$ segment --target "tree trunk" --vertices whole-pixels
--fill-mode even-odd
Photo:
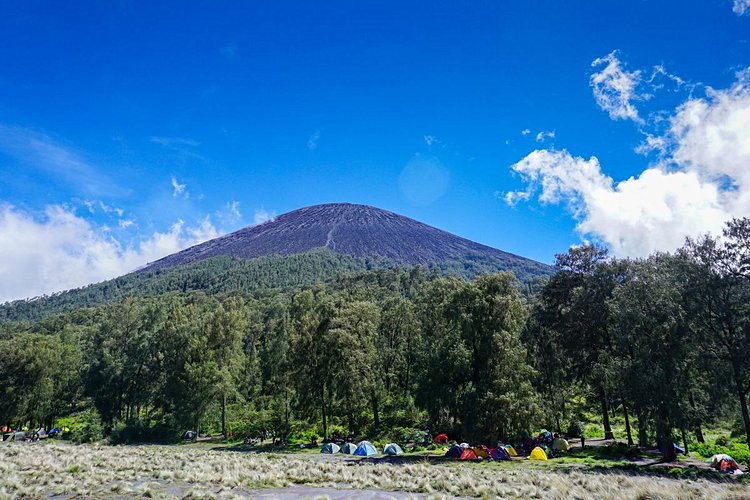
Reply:
[[[684,449],[686,454],[689,453],[689,447],[687,438],[687,434],[685,428],[683,428],[685,427],[681,428],[681,432],[683,444]]]
[[[321,398],[322,420],[323,432],[324,436],[323,437],[324,441],[327,441],[328,437],[327,417],[326,410],[325,387],[324,385],[321,385]]]
[[[374,418],[374,425],[376,432],[380,430],[379,409],[378,399],[374,391],[372,391],[371,396],[372,407]]]
[[[740,404],[744,427],[745,430],[747,443],[750,444],[750,415],[748,412],[747,397],[741,379],[740,370],[737,362],[733,361],[732,363],[736,388]]]
[[[673,444],[669,422],[666,408],[662,407],[659,410],[656,423],[657,427],[657,441],[663,457],[663,461],[671,462],[676,460],[676,452]]]
[[[627,406],[623,401],[623,410],[626,429],[627,438],[628,446],[633,446],[634,442],[633,441],[631,428],[629,416]]]
[[[609,408],[606,392],[604,386],[599,386],[599,396],[601,401],[604,432],[604,440],[610,440],[615,439],[610,425]]]
[[[222,434],[225,440],[228,436],[227,432],[226,409],[226,405],[227,401],[226,394],[222,394],[221,407],[221,416]]]
[[[705,442],[704,436],[702,432],[702,429],[700,425],[698,425],[695,430],[696,438],[696,439],[699,443],[704,444]]]

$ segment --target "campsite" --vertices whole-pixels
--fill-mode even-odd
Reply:
[[[89,496],[97,497],[268,498],[320,497],[337,498],[365,495],[369,498],[427,498],[472,497],[533,498],[537,497],[626,499],[631,498],[695,499],[700,498],[738,498],[747,496],[747,483],[714,474],[705,468],[689,467],[678,474],[673,468],[633,464],[619,459],[609,451],[598,453],[595,446],[588,455],[573,455],[561,461],[532,461],[519,457],[508,460],[463,461],[444,457],[442,449],[393,456],[379,453],[370,457],[339,453],[320,453],[323,447],[287,449],[201,443],[172,446],[129,446],[73,445],[52,441],[45,443],[17,443],[0,447],[0,467],[4,480],[0,486],[0,498],[22,497]]]
[[[0,0],[0,499],[273,498],[389,499],[394,498],[750,499],[750,0],[588,0],[356,1]]]

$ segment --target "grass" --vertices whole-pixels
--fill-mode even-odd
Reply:
[[[39,497],[54,495],[99,497],[128,496],[163,497],[231,497],[246,494],[258,488],[296,487],[300,485],[332,489],[348,485],[360,489],[374,489],[428,494],[434,496],[588,498],[658,498],[673,499],[712,498],[737,498],[750,496],[750,487],[731,478],[693,477],[688,481],[666,470],[662,476],[648,476],[615,467],[587,470],[556,462],[533,464],[526,462],[469,464],[454,462],[431,463],[424,455],[399,463],[389,463],[384,460],[361,460],[342,457],[323,457],[303,454],[287,455],[210,450],[202,447],[170,446],[127,446],[75,445],[59,443],[6,443],[0,446],[0,498]]]

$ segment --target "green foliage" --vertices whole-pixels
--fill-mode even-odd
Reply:
[[[326,251],[245,261],[214,259],[183,268],[139,273],[69,294],[0,308],[5,318],[29,318],[35,321],[0,325],[0,422],[16,425],[69,425],[76,440],[97,440],[107,434],[112,442],[172,441],[186,430],[233,433],[237,439],[267,431],[294,443],[352,434],[385,443],[411,441],[402,435],[428,429],[461,441],[492,443],[528,435],[542,427],[588,438],[628,435],[644,447],[684,438],[702,455],[725,451],[741,461],[746,457],[750,420],[746,399],[750,385],[750,261],[742,242],[750,238],[750,220],[733,222],[724,240],[691,241],[675,255],[661,254],[638,260],[616,260],[594,246],[576,247],[558,257],[558,273],[522,293],[511,273],[484,275],[470,281],[423,268],[383,269],[373,261],[362,262]],[[731,436],[710,446],[691,443],[705,427],[718,424]],[[611,449],[601,453],[627,454],[629,449]]]
[[[724,439],[717,438],[713,445],[706,443],[693,443],[690,447],[690,451],[704,458],[709,458],[716,454],[728,454],[741,465],[750,463],[750,450],[747,444],[729,440],[724,437]]]
[[[584,429],[584,423],[578,420],[571,420],[568,425],[566,435],[571,438],[579,438],[583,436],[587,436]]]
[[[99,441],[103,438],[103,428],[100,416],[95,409],[89,409],[76,414],[68,425],[70,431],[65,437],[77,443],[87,443]]]

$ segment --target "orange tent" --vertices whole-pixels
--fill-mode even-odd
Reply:
[[[478,458],[476,453],[473,449],[469,448],[468,449],[464,449],[460,457],[461,460],[477,460]]]

